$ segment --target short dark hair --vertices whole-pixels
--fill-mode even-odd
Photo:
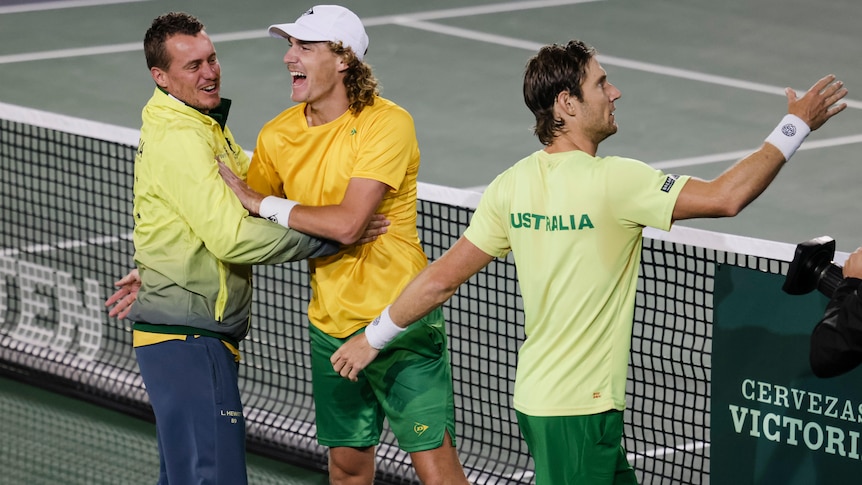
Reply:
[[[579,100],[583,100],[582,84],[586,76],[586,70],[590,61],[596,54],[596,49],[579,40],[571,40],[565,46],[554,44],[544,46],[526,63],[523,87],[524,101],[535,117],[536,123],[533,130],[543,145],[550,145],[565,124],[561,119],[555,118],[553,109],[557,95],[563,92],[568,92]]]
[[[154,19],[144,38],[144,50],[148,68],[156,67],[165,70],[169,68],[171,60],[165,47],[166,41],[175,34],[195,35],[204,30],[204,25],[195,16],[182,12],[169,12]]]

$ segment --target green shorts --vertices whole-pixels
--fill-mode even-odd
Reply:
[[[638,485],[634,470],[629,464],[622,444],[623,412],[612,410],[595,415],[538,417],[516,412],[520,429],[535,463],[536,485]]]
[[[358,382],[352,382],[335,373],[329,359],[336,349],[348,339],[363,332],[364,328],[345,339],[332,338],[312,325],[310,329],[313,392],[316,411],[317,440],[322,446],[362,448],[379,444],[385,417],[398,440],[400,448],[410,453],[435,449],[441,446],[446,431],[455,445],[453,383],[442,310],[438,308],[411,326],[383,349],[378,356],[358,377]]]

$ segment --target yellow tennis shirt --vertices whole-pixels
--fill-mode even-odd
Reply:
[[[391,187],[377,210],[391,222],[387,232],[372,243],[347,247],[333,256],[310,260],[312,296],[308,309],[310,322],[329,335],[339,338],[345,337],[368,324],[399,294],[401,290],[428,262],[421,246],[416,226],[416,193],[420,156],[413,120],[408,112],[389,100],[377,97],[372,106],[366,107],[357,115],[349,111],[335,120],[320,126],[308,126],[304,113],[305,103],[291,107],[266,124],[260,132],[248,175],[248,184],[262,194],[289,198],[309,207],[340,204],[351,177],[376,180]]]
[[[526,341],[520,349],[514,396],[514,408],[531,416],[564,416],[593,414],[625,407],[625,392],[634,306],[644,225],[669,231],[673,209],[681,189],[689,178],[664,174],[639,161],[617,157],[598,158],[579,151],[555,154],[538,151],[501,173],[486,190],[464,236],[487,254],[500,258],[513,251],[524,305]]]

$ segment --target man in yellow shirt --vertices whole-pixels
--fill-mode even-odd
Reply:
[[[364,59],[369,39],[358,16],[339,5],[314,6],[293,23],[270,26],[269,33],[290,43],[284,59],[292,79],[292,100],[297,103],[268,122],[261,130],[250,167],[246,186],[229,171],[224,171],[226,182],[234,189],[248,210],[302,232],[352,245],[377,212],[389,221],[388,231],[372,243],[348,247],[334,255],[310,259],[312,298],[308,307],[318,442],[329,448],[329,469],[331,484],[373,484],[376,450],[386,417],[402,449],[409,452],[419,478],[426,484],[467,484],[455,448],[454,401],[446,332],[441,308],[433,310],[395,345],[389,346],[355,383],[345,381],[331,368],[329,357],[347,339],[364,331],[365,327],[427,263],[416,229],[416,194],[420,155],[412,118],[407,111],[378,94],[377,81]]]
[[[513,402],[522,432],[535,463],[537,485],[617,485],[637,483],[621,443],[627,371],[643,226],[669,230],[674,221],[692,218],[734,216],[764,191],[807,134],[847,107],[838,103],[848,92],[832,75],[819,80],[800,100],[788,87],[788,114],[760,148],[711,181],[662,173],[639,161],[615,156],[596,157],[599,143],[618,131],[614,111],[621,94],[608,80],[593,48],[575,39],[566,45],[547,45],[527,62],[524,79],[524,100],[536,119],[535,132],[544,147],[500,174],[487,188],[465,234],[439,259],[426,268],[364,332],[344,345],[332,357],[333,368],[352,381],[382,351],[400,342],[403,328],[445,302],[460,285],[496,258],[513,252],[524,302],[526,341],[520,349]]]

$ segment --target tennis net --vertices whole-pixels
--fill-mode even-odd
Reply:
[[[113,292],[113,282],[132,268],[132,170],[138,135],[136,131],[0,103],[0,188],[3,194],[0,206],[0,373],[152,421],[152,413],[133,357],[129,322],[109,318],[102,301]],[[716,264],[731,264],[783,275],[793,254],[793,246],[677,227],[669,233],[646,230],[629,371],[625,445],[641,483],[709,484],[711,336],[713,280]],[[523,339],[523,308],[512,257],[496,260],[462,287],[445,306],[452,356],[459,454],[471,481],[476,484],[532,484],[532,464],[519,432],[511,404],[518,348]],[[305,311],[310,294],[306,263],[257,267],[253,330],[242,345],[241,390],[244,399],[249,450],[316,470],[326,468],[326,450],[316,443],[310,376],[309,345]],[[418,224],[428,259],[438,258],[464,231],[480,197],[477,193],[421,183]],[[378,480],[382,483],[419,483],[388,427],[378,452]]]

